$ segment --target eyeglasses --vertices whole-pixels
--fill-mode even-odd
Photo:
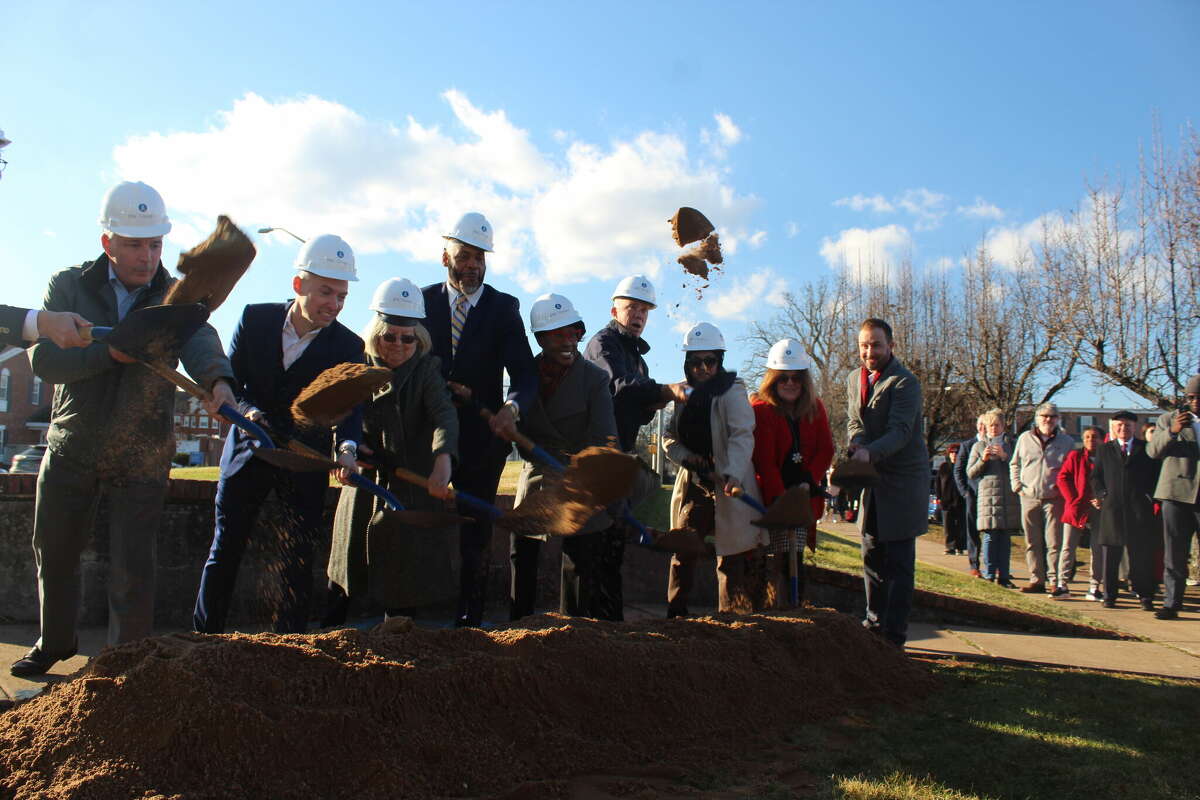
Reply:
[[[415,335],[407,334],[401,334],[385,333],[380,335],[380,337],[385,343],[394,344],[398,341],[403,344],[410,345],[417,342],[417,338]]]
[[[778,376],[777,381],[779,383],[791,383],[802,384],[802,376],[798,373],[785,373]]]
[[[685,366],[694,369],[702,366],[708,368],[713,368],[717,366],[720,360],[714,356],[690,358],[685,360]]]

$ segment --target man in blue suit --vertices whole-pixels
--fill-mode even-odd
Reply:
[[[522,409],[531,408],[537,387],[536,374],[517,299],[483,283],[486,271],[485,254],[493,248],[493,229],[482,213],[465,213],[446,238],[442,264],[447,268],[447,281],[423,288],[427,327],[432,340],[432,352],[440,359],[443,374],[459,403],[459,462],[452,479],[455,487],[492,503],[510,446],[506,440],[511,438]],[[459,506],[459,513],[472,519],[460,527],[460,591],[455,626],[478,627],[482,621],[487,581],[492,527],[490,518],[466,506]],[[503,395],[503,371],[509,373],[510,391]],[[490,420],[484,420],[478,411],[482,408],[494,413]]]
[[[296,396],[323,371],[340,363],[362,363],[364,346],[360,338],[336,320],[348,293],[348,281],[356,281],[353,252],[342,238],[327,234],[308,240],[297,258],[292,302],[247,305],[231,340],[229,357],[235,376],[235,389],[242,414],[269,427],[277,443],[292,437],[325,454],[333,449],[329,428],[298,427],[289,410]],[[206,633],[223,633],[238,567],[260,508],[271,489],[293,513],[272,523],[278,534],[281,583],[276,601],[274,629],[281,634],[306,631],[312,590],[312,557],[321,522],[328,479],[327,474],[290,472],[253,458],[252,440],[235,427],[230,430],[222,455],[216,501],[215,533],[207,562],[204,566],[194,613],[195,630]],[[337,428],[338,462],[353,470],[362,415],[354,413]]]

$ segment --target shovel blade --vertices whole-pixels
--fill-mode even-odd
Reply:
[[[796,487],[786,491],[775,500],[765,514],[758,519],[751,521],[757,526],[767,528],[810,528],[814,522],[808,488]]]
[[[151,306],[131,311],[114,327],[105,340],[108,345],[137,360],[151,362],[170,362],[178,358],[183,346],[207,321],[209,312],[203,305],[197,304]]]

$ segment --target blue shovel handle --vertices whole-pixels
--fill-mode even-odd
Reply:
[[[455,489],[454,494],[455,500],[461,500],[463,503],[488,514],[495,518],[502,516],[503,512],[498,508],[490,503],[465,492]]]
[[[351,472],[349,478],[350,482],[357,487],[370,492],[380,498],[391,510],[398,511],[403,511],[404,507],[395,496],[390,491],[357,473]]]
[[[622,520],[631,527],[638,532],[639,538],[637,543],[648,546],[653,544],[653,538],[645,526],[640,521],[636,519],[628,509],[622,511]]]
[[[90,336],[94,339],[98,340],[102,340],[108,337],[112,333],[113,329],[112,327],[100,326],[92,326],[89,331]]]
[[[754,509],[761,514],[767,514],[767,509],[764,505],[743,491],[738,491],[733,495],[735,497]]]
[[[557,472],[565,472],[565,466],[540,446],[535,445],[530,448],[530,454],[542,462],[546,466]]]
[[[220,415],[258,440],[261,446],[267,448],[274,448],[275,444],[263,428],[242,415],[227,403],[223,403],[217,411]]]

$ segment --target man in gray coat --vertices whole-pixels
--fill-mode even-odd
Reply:
[[[75,654],[80,590],[80,557],[92,531],[99,494],[109,497],[108,643],[112,645],[144,637],[152,632],[157,535],[175,443],[173,433],[174,387],[128,356],[101,343],[67,350],[43,339],[29,351],[34,374],[57,385],[53,402],[47,452],[41,464],[36,491],[33,545],[39,583],[41,636],[31,651],[11,666],[12,674],[25,677],[43,674],[56,662]],[[125,182],[113,188],[106,197],[101,220],[103,253],[96,259],[54,274],[45,297],[46,310],[77,313],[99,325],[114,326],[131,310],[161,303],[174,280],[161,263],[162,238],[171,228],[161,196],[146,184]],[[229,384],[233,374],[214,328],[205,324],[185,345],[180,358],[190,375],[213,394],[204,407],[214,416],[221,402],[237,405]]]
[[[892,330],[886,321],[873,318],[863,321],[858,334],[858,354],[863,367],[848,374],[847,383],[849,452],[852,459],[872,463],[879,475],[878,484],[863,491],[859,518],[867,609],[864,627],[879,633],[898,646],[904,646],[914,585],[915,539],[928,529],[927,502],[930,480],[930,466],[924,440],[922,390],[916,378],[894,355]]]
[[[1154,495],[1161,502],[1164,527],[1164,602],[1155,615],[1158,619],[1171,620],[1178,618],[1186,586],[1188,553],[1192,538],[1200,529],[1200,399],[1200,373],[1190,377],[1185,386],[1186,409],[1163,413],[1157,420],[1155,430],[1147,445],[1149,457],[1163,461]]]
[[[1009,466],[1012,490],[1020,496],[1027,565],[1031,576],[1030,583],[1020,590],[1026,593],[1043,593],[1049,588],[1053,597],[1061,598],[1070,594],[1067,585],[1075,570],[1075,543],[1072,530],[1070,540],[1064,542],[1062,518],[1065,504],[1057,485],[1057,477],[1067,456],[1074,448],[1074,441],[1059,425],[1060,413],[1054,403],[1046,402],[1037,406],[1033,427],[1019,435]]]

